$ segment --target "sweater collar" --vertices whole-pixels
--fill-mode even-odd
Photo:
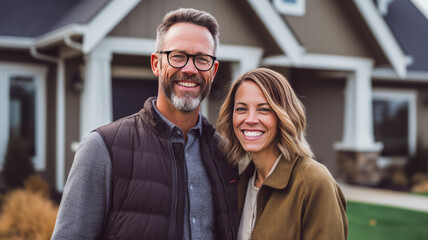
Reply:
[[[172,136],[174,129],[180,129],[167,119],[156,109],[155,105],[157,98],[155,97],[149,97],[144,104],[143,110],[142,108],[139,113],[138,113],[142,120],[158,135],[165,138],[169,138]],[[199,113],[198,123],[191,129],[197,129],[199,138],[203,133],[212,136],[214,131],[211,125],[203,116]]]

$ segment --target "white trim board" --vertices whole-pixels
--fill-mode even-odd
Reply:
[[[372,0],[353,0],[359,11],[368,25],[384,53],[387,57],[394,69],[400,77],[406,77],[406,70],[411,61],[404,53],[391,31],[381,16]]]
[[[282,0],[273,0],[273,2],[277,10],[279,11],[283,14],[290,15],[301,16],[305,15],[306,0],[296,0],[296,2],[286,2]]]
[[[273,7],[271,2],[267,0],[248,0],[250,5],[266,27],[269,32],[283,51],[287,57],[287,62],[293,66],[300,67],[302,62],[308,62],[304,59],[307,55],[303,46],[301,46],[293,33],[278,13]],[[411,63],[410,58],[405,55],[383,19],[377,11],[376,7],[371,0],[354,0],[358,10],[359,10],[388,59],[391,63],[394,69],[400,77],[405,77],[407,65]]]
[[[292,64],[298,64],[301,57],[305,52],[304,48],[295,37],[293,33],[284,22],[284,21],[275,10],[271,3],[267,0],[248,0],[249,4],[265,26],[268,31],[285,54],[289,57]]]
[[[28,49],[34,44],[34,40],[33,38],[23,37],[18,37],[4,36],[0,36],[0,45],[1,47],[19,49]]]
[[[296,66],[293,64],[290,58],[284,55],[268,57],[262,60],[261,64],[265,66],[277,66],[290,67],[309,68],[325,70],[350,71],[356,71],[359,69],[364,68],[371,67],[373,63],[372,59],[366,58],[353,57],[345,56],[334,55],[320,54],[306,54],[301,57],[298,65]]]
[[[119,78],[140,79],[156,79],[157,81],[157,78],[153,73],[151,69],[147,67],[141,67],[121,66],[112,66],[111,70],[112,72],[112,77],[115,78]]]
[[[428,2],[425,0],[411,0],[412,2],[425,17],[426,18],[428,19]]]
[[[33,158],[34,168],[38,171],[42,171],[46,169],[46,92],[45,94],[46,86],[47,67],[41,65],[4,62],[0,62],[0,83],[2,96],[9,99],[9,82],[10,76],[18,75],[25,76],[30,76],[34,77],[36,85],[35,108],[35,155]],[[0,128],[0,170],[2,169],[3,157],[6,150],[9,133],[9,101],[8,100],[0,102],[0,114],[2,117]]]
[[[38,48],[48,46],[55,43],[62,41],[68,36],[77,35],[84,35],[87,29],[84,25],[76,24],[71,24],[63,27],[59,28],[35,38],[34,41],[34,47]]]
[[[426,71],[419,71],[409,70],[404,78],[400,78],[393,69],[381,69],[379,68],[374,70],[372,74],[372,78],[379,81],[384,80],[391,80],[403,83],[412,82],[419,82],[428,83],[428,72]]]
[[[103,40],[108,33],[138,4],[142,0],[111,0],[106,7],[103,8],[101,12],[97,14],[89,24],[87,24],[87,30],[85,35],[83,44],[82,49],[83,53],[89,53],[99,42]]]

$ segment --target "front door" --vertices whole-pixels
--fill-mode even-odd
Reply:
[[[113,120],[115,120],[128,116],[137,112],[142,108],[146,99],[153,96],[157,96],[158,86],[158,81],[155,79],[138,79],[116,78],[112,78],[113,108]]]

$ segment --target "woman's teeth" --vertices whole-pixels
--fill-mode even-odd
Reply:
[[[245,131],[243,132],[245,136],[251,137],[255,137],[259,136],[263,134],[263,132],[259,131]]]

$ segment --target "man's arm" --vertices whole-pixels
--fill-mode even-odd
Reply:
[[[101,230],[108,211],[111,190],[110,184],[112,168],[109,154],[102,138],[97,132],[91,132],[81,143],[76,153],[72,167],[66,184],[64,190],[53,234],[51,239],[74,239],[96,239]]]

